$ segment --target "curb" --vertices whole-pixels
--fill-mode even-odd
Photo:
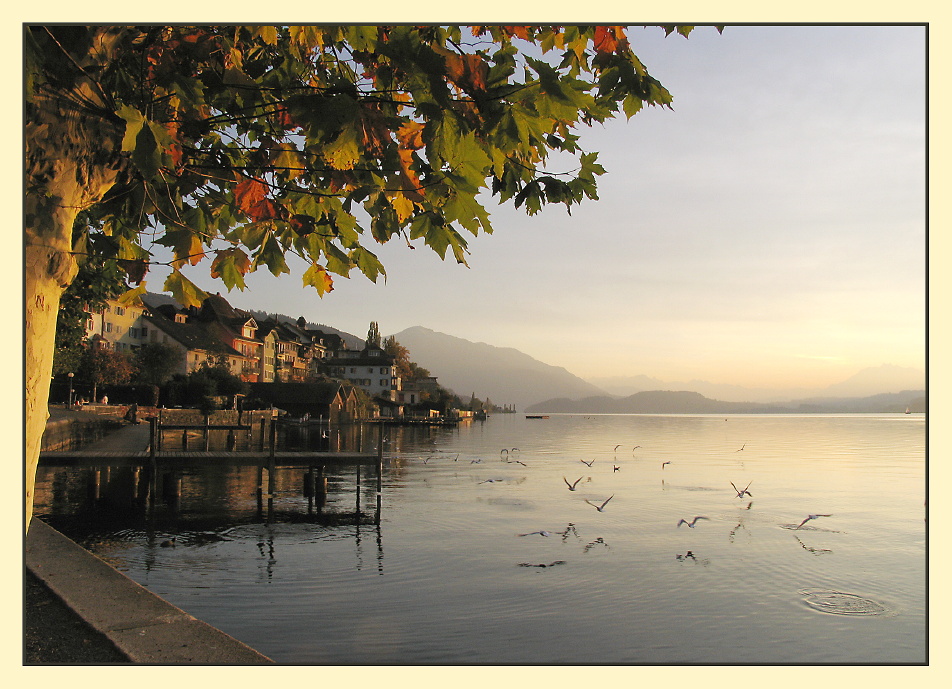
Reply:
[[[224,664],[241,665],[274,664],[272,660],[238,640],[179,609],[132,580],[39,519],[31,520],[25,544],[25,566],[48,586],[58,597],[92,627],[111,641],[133,664]]]

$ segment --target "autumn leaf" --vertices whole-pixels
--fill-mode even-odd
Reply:
[[[221,278],[229,290],[235,287],[245,290],[244,275],[248,273],[251,267],[251,261],[247,254],[239,248],[236,247],[218,251],[210,269],[212,278]]]
[[[283,219],[286,213],[284,208],[271,199],[265,198],[254,204],[247,212],[249,218],[256,222],[278,219]]]
[[[350,170],[354,168],[360,156],[360,147],[355,129],[351,126],[346,126],[334,141],[325,146],[323,153],[325,159],[335,170]]]
[[[143,281],[136,287],[126,291],[117,297],[117,301],[124,306],[141,305],[140,297],[147,294],[146,283]]]
[[[303,276],[303,284],[306,286],[313,286],[321,296],[333,290],[333,280],[324,267],[317,264],[312,264],[305,272]]]
[[[296,214],[291,216],[288,222],[293,231],[300,236],[305,236],[314,232],[315,228],[315,219],[311,216],[303,214]]]
[[[606,26],[600,25],[596,27],[593,42],[596,52],[601,54],[610,53],[615,53],[620,47],[624,47],[626,40],[622,26]]]
[[[401,225],[413,214],[415,207],[413,202],[403,193],[397,192],[390,199],[391,204],[397,215],[398,221]]]
[[[401,170],[401,175],[404,185],[403,194],[409,199],[420,202],[424,201],[424,196],[419,192],[420,182],[418,176],[411,166],[413,161],[413,152],[423,147],[422,135],[424,127],[422,122],[410,121],[403,124],[396,133],[399,143],[398,154]]]
[[[268,189],[267,185],[260,179],[244,177],[236,186],[234,190],[234,194],[236,202],[240,210],[250,215],[251,211],[255,205],[266,198]]]
[[[149,269],[149,265],[147,261],[143,259],[137,260],[128,260],[120,259],[117,262],[121,269],[125,271],[129,282],[134,284],[138,284],[142,283]]]

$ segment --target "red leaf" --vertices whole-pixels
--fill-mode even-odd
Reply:
[[[315,230],[315,220],[312,216],[300,214],[296,214],[291,216],[289,223],[292,229],[300,236],[305,236],[311,233]]]

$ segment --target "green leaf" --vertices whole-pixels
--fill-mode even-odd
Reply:
[[[350,253],[350,257],[361,272],[369,279],[373,282],[377,282],[378,277],[383,276],[385,279],[386,275],[384,267],[377,257],[370,251],[362,247],[354,247]]]
[[[276,276],[286,273],[291,273],[284,257],[284,251],[272,232],[269,236],[255,256],[251,267],[251,271],[256,270],[258,266],[262,264],[266,265],[272,274]]]
[[[169,275],[163,286],[163,291],[168,292],[180,303],[184,306],[193,306],[200,307],[202,303],[208,296],[208,294],[196,286],[177,270],[173,270]]]
[[[145,122],[145,117],[136,109],[128,105],[124,105],[117,109],[117,115],[126,121],[126,125],[122,145],[122,152],[130,152],[135,149],[137,137]]]

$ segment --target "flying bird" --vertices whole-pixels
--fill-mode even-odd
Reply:
[[[507,463],[517,463],[523,466],[527,466],[525,463],[519,460],[507,460]]]
[[[482,460],[478,458],[476,459],[471,460],[471,464],[476,463],[480,463],[481,461]]]
[[[696,524],[699,519],[708,520],[710,519],[705,516],[696,516],[689,522],[682,518],[678,523],[678,529],[682,524],[686,524],[690,528],[694,528]]]
[[[740,490],[731,482],[730,482],[736,493],[738,498],[743,498],[745,494],[750,497],[754,497],[749,493],[748,489],[752,482],[749,482],[747,486],[744,490]]]
[[[485,483],[490,483],[501,482],[505,480],[501,478],[491,478],[483,481],[479,482],[480,484]]]
[[[633,451],[640,448],[643,446],[637,445],[635,446],[634,446],[632,451],[635,452]]]
[[[616,472],[620,470],[620,467],[617,465],[613,465],[613,472]]]
[[[662,463],[662,469],[666,468],[665,467],[665,465],[671,464],[671,461],[666,461]]]
[[[615,446],[614,451],[617,451],[618,448],[621,447],[621,444],[619,444]]]
[[[595,460],[594,458],[591,462],[589,462],[585,460],[579,460],[583,463],[590,467],[591,467]]]
[[[831,514],[809,514],[795,529],[800,529],[806,522],[821,517],[829,517],[834,516]]]
[[[735,451],[736,452],[743,451],[746,446],[746,442],[742,447]]]
[[[613,495],[606,499],[601,505],[597,505],[589,500],[585,500],[585,502],[591,505],[597,509],[597,511],[602,512],[607,504],[613,497]]]
[[[574,483],[569,483],[565,477],[563,475],[563,479],[567,486],[570,491],[575,491],[578,483],[582,480],[583,477],[579,477]]]

